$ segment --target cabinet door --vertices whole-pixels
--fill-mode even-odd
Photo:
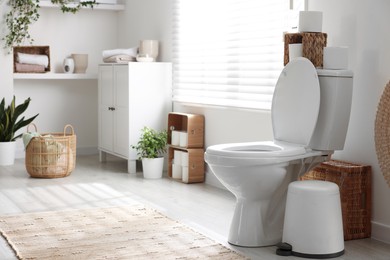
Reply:
[[[115,66],[114,69],[115,99],[115,107],[114,130],[114,152],[128,158],[130,146],[129,141],[129,91],[128,70],[128,66]]]
[[[99,66],[99,74],[98,85],[99,89],[98,93],[99,105],[99,127],[99,148],[111,151],[113,150],[113,130],[112,128],[114,120],[114,114],[112,110],[114,106],[114,100],[113,95],[114,91],[113,78],[113,71],[112,66]]]
[[[141,133],[141,129],[146,126],[150,127],[157,130],[163,130],[167,128],[166,118],[172,107],[171,98],[171,79],[172,75],[171,68],[171,64],[155,62],[149,63],[135,62],[133,63],[129,63],[129,86],[130,92],[129,96],[130,104],[129,112],[130,122],[130,143],[132,144],[138,142]],[[130,158],[136,158],[135,150],[130,153]]]

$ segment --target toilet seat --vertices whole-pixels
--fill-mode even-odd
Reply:
[[[215,145],[208,148],[206,153],[223,156],[230,157],[240,157],[263,158],[270,158],[278,156],[295,156],[300,154],[304,154],[306,151],[304,147],[284,144],[278,144],[271,141],[267,141],[263,142],[257,142],[235,143]]]
[[[319,151],[308,150],[301,146],[279,142],[265,141],[263,142],[234,143],[209,146],[205,155],[207,163],[211,164],[215,164],[227,166],[252,165],[260,165],[280,163],[313,156],[320,155],[323,153]]]

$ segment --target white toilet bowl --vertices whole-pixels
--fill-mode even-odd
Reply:
[[[211,169],[224,186],[234,194],[237,200],[235,210],[230,229],[228,242],[239,246],[254,247],[272,245],[280,242],[282,236],[287,188],[290,182],[296,180],[300,172],[304,172],[313,165],[326,160],[320,151],[308,151],[301,146],[294,146],[287,144],[268,142],[252,142],[245,143],[217,145],[207,148],[206,159]]]
[[[310,61],[305,58],[297,58],[288,63],[281,73],[275,88],[271,112],[274,137],[274,141],[225,144],[216,145],[208,147],[205,154],[205,160],[212,171],[222,184],[236,196],[236,207],[232,221],[228,240],[231,244],[248,247],[255,247],[273,245],[281,241],[282,236],[286,197],[288,184],[293,181],[319,163],[328,160],[333,151],[343,149],[349,118],[352,94],[352,75],[350,71],[336,73],[323,71],[318,73]],[[318,75],[323,78],[319,80]]]

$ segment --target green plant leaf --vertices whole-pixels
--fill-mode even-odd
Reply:
[[[156,158],[160,156],[166,152],[167,138],[167,131],[165,130],[159,131],[159,132],[155,130],[148,127],[144,127],[141,131],[141,135],[137,145],[131,145],[131,148],[136,150],[139,157],[139,159],[146,158]]]
[[[27,119],[24,117],[18,120],[19,117],[25,112],[28,107],[31,100],[30,98],[27,99],[21,104],[17,106],[16,105],[15,95],[12,101],[8,107],[5,106],[5,101],[4,97],[0,105],[0,112],[2,112],[0,118],[0,142],[6,142],[13,141],[21,137],[21,134],[15,137],[15,133],[21,128],[31,123],[39,114],[36,115]]]

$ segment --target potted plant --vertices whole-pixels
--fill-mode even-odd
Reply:
[[[162,177],[163,169],[164,157],[162,156],[166,153],[167,137],[167,130],[157,131],[148,127],[144,127],[141,131],[141,135],[137,145],[132,145],[131,148],[135,149],[140,160],[142,160],[142,163],[144,178],[151,179],[156,179]]]
[[[16,132],[21,128],[31,123],[39,114],[27,119],[26,120],[24,116],[18,120],[19,117],[25,112],[28,107],[31,100],[30,98],[26,99],[23,103],[17,106],[15,104],[15,95],[10,105],[6,106],[5,102],[5,98],[3,98],[0,104],[0,165],[11,165],[14,163],[15,155],[15,140],[21,137],[23,134],[16,135]]]
[[[40,7],[39,0],[8,0],[9,10],[5,16],[5,22],[7,29],[6,36],[1,39],[5,41],[4,47],[10,50],[14,47],[26,43],[32,44],[34,41],[29,32],[30,26],[35,22],[39,20],[40,16],[39,11]],[[83,7],[88,7],[92,8],[98,4],[96,0],[90,1],[83,1],[59,0],[51,0],[51,3],[59,6],[59,7],[63,13],[71,13],[75,14]]]

